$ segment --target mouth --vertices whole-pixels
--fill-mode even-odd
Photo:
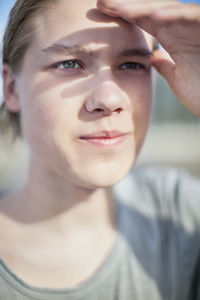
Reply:
[[[115,131],[102,131],[90,134],[83,136],[80,137],[80,139],[88,143],[93,144],[93,145],[102,147],[109,146],[115,146],[121,144],[127,137],[129,133],[125,133],[114,130]]]

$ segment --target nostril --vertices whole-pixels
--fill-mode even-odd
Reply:
[[[105,111],[104,109],[100,108],[96,108],[95,110],[96,112],[100,112]],[[119,114],[122,110],[122,108],[118,108],[113,111],[117,112]]]
[[[119,108],[115,110],[118,114],[122,111],[122,108]]]
[[[104,111],[104,110],[100,108],[96,108],[95,111],[100,112]]]

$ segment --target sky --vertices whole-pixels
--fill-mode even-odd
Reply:
[[[0,0],[0,47],[1,45],[0,50],[2,47],[2,40],[3,32],[4,32],[7,21],[8,15],[10,10],[14,4],[15,2],[15,0]],[[193,3],[200,4],[200,0],[183,0],[180,2],[187,3]],[[0,75],[0,100],[2,97],[2,79]],[[0,70],[1,72],[1,68],[0,66]],[[1,103],[1,99],[0,101]]]

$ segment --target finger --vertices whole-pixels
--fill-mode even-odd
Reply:
[[[152,60],[152,64],[159,73],[162,76],[167,80],[168,84],[172,87],[174,78],[175,64],[174,62],[167,52],[163,50],[155,50],[154,53]]]
[[[174,0],[158,2],[159,1],[149,1],[151,0],[137,2],[133,1],[125,2],[125,3],[120,0],[99,0],[97,4],[98,7],[102,12],[115,17],[119,17],[129,22],[133,23],[137,25],[147,32],[157,38],[157,33],[159,29],[161,21],[157,15],[160,10],[168,8],[172,9],[176,7],[180,8],[183,4]]]
[[[194,4],[185,4],[185,5],[170,7],[166,7],[165,9],[161,9],[156,12],[155,11],[154,17],[156,17],[158,21],[168,21],[172,22],[173,21],[180,20],[192,22],[192,21],[196,22],[200,22],[200,5]]]
[[[173,9],[176,6],[181,7],[183,4],[174,0],[164,1],[160,2],[156,1],[139,1],[135,2],[135,1],[124,2],[121,0],[114,1],[112,0],[100,0],[97,2],[97,6],[99,10],[109,15],[120,17],[130,22],[134,22],[137,18],[150,17],[157,9],[157,11],[162,9],[171,8]]]

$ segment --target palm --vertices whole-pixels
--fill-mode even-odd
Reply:
[[[195,114],[200,116],[200,48],[200,40],[199,36],[200,28],[200,24],[191,26],[186,23],[181,25],[174,23],[170,26],[164,27],[159,27],[161,30],[157,30],[156,37],[165,50],[169,53],[171,57],[175,64],[169,64],[169,72],[166,68],[166,78],[171,88],[176,95],[179,100]],[[154,61],[156,65],[156,58],[159,62],[159,53],[155,54]],[[158,68],[159,71],[159,65]]]

